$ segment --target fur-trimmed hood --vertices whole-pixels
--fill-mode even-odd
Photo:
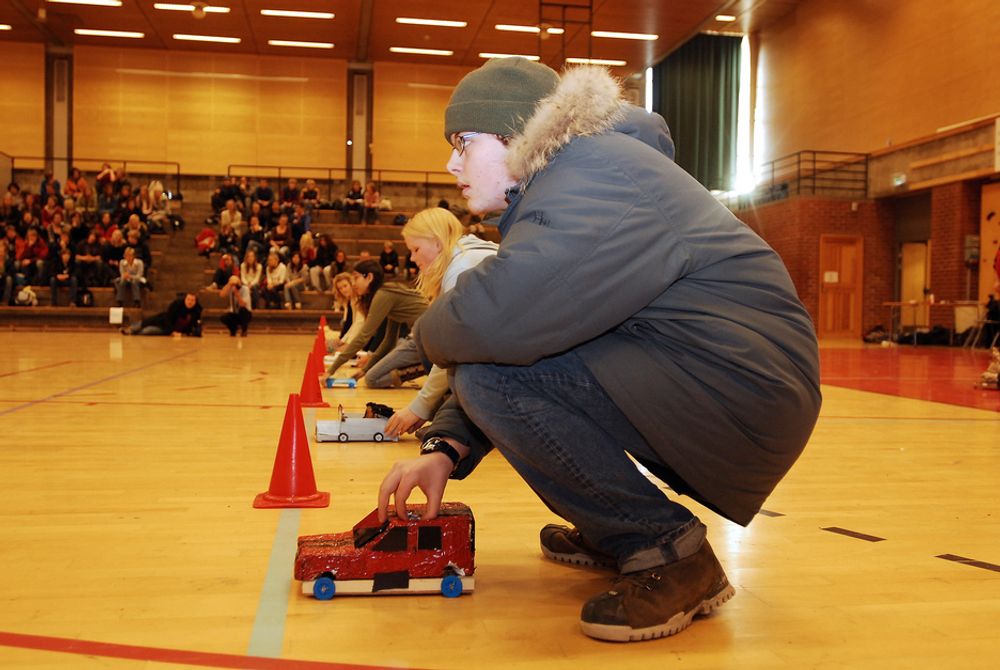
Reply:
[[[534,113],[524,126],[523,133],[511,141],[507,161],[508,169],[515,178],[526,181],[542,170],[561,149],[577,137],[600,135],[614,129],[637,138],[673,159],[673,143],[662,117],[650,114],[624,101],[620,83],[605,68],[597,66],[580,66],[567,71],[553,93],[540,101]]]

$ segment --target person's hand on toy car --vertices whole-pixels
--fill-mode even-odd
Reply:
[[[407,408],[404,408],[394,413],[389,419],[386,426],[385,435],[388,437],[398,437],[405,433],[409,433],[413,432],[422,426],[426,421]]]
[[[414,488],[419,488],[425,495],[427,502],[423,518],[429,520],[435,518],[440,508],[446,484],[454,466],[448,456],[439,453],[420,456],[412,459],[396,462],[382,481],[380,488],[377,508],[379,521],[384,522],[388,515],[390,496],[394,498],[397,515],[401,518],[407,518],[406,502]]]

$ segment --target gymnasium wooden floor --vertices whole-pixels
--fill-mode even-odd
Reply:
[[[748,529],[703,512],[711,540],[738,594],[716,614],[672,638],[630,645],[593,642],[577,630],[580,604],[608,583],[601,573],[548,563],[539,556],[537,530],[554,519],[496,453],[469,479],[451,484],[445,498],[470,503],[477,518],[476,593],[456,599],[422,596],[314,600],[300,594],[290,572],[297,535],[346,530],[375,507],[377,485],[392,461],[416,453],[416,441],[313,445],[313,464],[319,489],[333,494],[327,509],[257,510],[250,503],[268,485],[289,392],[298,391],[311,341],[307,336],[255,335],[244,340],[213,333],[198,341],[91,333],[0,333],[0,668],[44,668],[574,668],[985,668],[995,668],[1000,629],[1000,393],[972,388],[988,362],[988,353],[925,347],[824,346],[824,408],[814,435],[803,456]],[[368,399],[404,407],[413,390],[369,391],[360,389],[325,391],[327,398],[357,411]],[[332,410],[306,410],[306,424],[329,415]]]

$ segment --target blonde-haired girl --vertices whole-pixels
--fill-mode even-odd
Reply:
[[[453,288],[462,273],[475,267],[484,260],[496,254],[498,247],[495,243],[486,241],[472,235],[463,235],[462,223],[448,210],[437,207],[418,212],[402,229],[402,235],[413,260],[420,270],[417,281],[417,289],[431,301]],[[387,423],[386,434],[392,436],[414,431],[432,417],[448,390],[447,373],[433,365],[418,395],[407,407],[395,413]],[[403,381],[423,375],[426,371],[411,337],[405,339],[390,356],[371,368],[366,376],[366,384],[400,385]]]

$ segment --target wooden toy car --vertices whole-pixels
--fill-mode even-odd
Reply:
[[[348,415],[344,410],[342,405],[338,405],[340,420],[316,420],[316,441],[321,442],[337,441],[341,442],[356,441],[370,441],[381,442],[386,439],[385,432],[386,425],[393,412],[392,408],[376,403],[367,403],[364,415]],[[392,437],[391,441],[398,441],[398,437]]]
[[[431,520],[422,520],[423,505],[409,505],[407,519],[400,519],[392,509],[386,523],[378,523],[377,509],[371,512],[348,532],[299,537],[293,577],[302,582],[302,592],[326,601],[337,595],[371,595],[439,593],[446,597],[455,597],[474,590],[475,523],[471,510],[465,503],[443,503],[438,516]]]

